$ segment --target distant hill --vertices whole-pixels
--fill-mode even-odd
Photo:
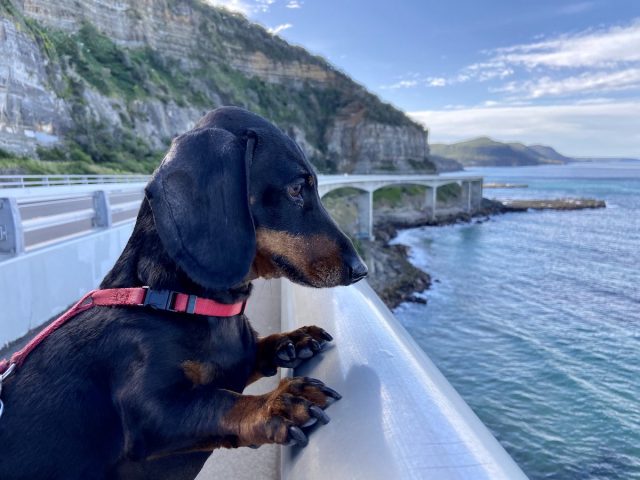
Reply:
[[[447,172],[460,171],[464,169],[464,166],[459,162],[453,159],[435,155],[430,154],[429,159],[435,166],[438,172]]]
[[[485,136],[467,141],[450,144],[430,144],[431,157],[433,161],[442,160],[456,161],[465,166],[521,166],[547,164],[564,164],[575,160],[559,153],[551,147],[542,145],[527,146],[521,143],[506,143],[495,141]]]
[[[596,163],[609,162],[636,162],[640,161],[640,158],[616,157],[576,157],[571,160],[577,162],[592,162]]]

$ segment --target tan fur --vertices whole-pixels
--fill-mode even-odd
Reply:
[[[214,366],[210,363],[204,363],[188,360],[182,363],[182,368],[186,377],[196,386],[206,385],[213,380],[215,371]]]
[[[339,247],[333,239],[326,235],[320,234],[307,237],[300,235],[293,235],[287,232],[260,228],[256,230],[257,252],[254,267],[257,275],[266,278],[270,278],[282,275],[277,266],[270,261],[271,256],[280,256],[284,258],[311,284],[318,287],[327,286],[334,286],[340,282],[342,266],[342,261]]]

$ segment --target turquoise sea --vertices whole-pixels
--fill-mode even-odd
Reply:
[[[484,190],[489,198],[537,198],[592,197],[606,200],[607,209],[561,212],[554,211],[515,213],[497,216],[483,223],[403,230],[396,241],[411,246],[412,261],[436,279],[431,289],[424,294],[429,304],[402,304],[394,313],[531,479],[640,479],[640,162],[599,163],[558,166],[471,169],[490,181],[528,184],[529,188],[512,190]]]

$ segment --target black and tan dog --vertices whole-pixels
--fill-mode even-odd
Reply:
[[[303,427],[317,420],[325,424],[329,419],[323,409],[340,395],[317,380],[308,378],[283,379],[273,392],[257,396],[242,395],[243,388],[260,377],[275,375],[278,366],[293,367],[310,353],[316,353],[331,336],[316,326],[259,339],[244,315],[222,318],[136,308],[101,306],[85,311],[48,337],[6,382],[2,394],[6,409],[0,421],[0,479],[193,479],[214,448],[307,442]],[[165,159],[148,185],[131,240],[100,288],[148,287],[191,294],[225,303],[235,303],[249,297],[252,279],[282,277],[313,287],[348,285],[364,277],[367,271],[347,237],[337,227],[320,203],[315,174],[298,146],[271,123],[241,108],[224,107],[208,113],[195,129],[175,139]]]

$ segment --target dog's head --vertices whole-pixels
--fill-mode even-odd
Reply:
[[[227,289],[253,277],[275,278],[283,276],[302,284],[317,287],[327,287],[352,284],[367,275],[367,269],[348,238],[337,226],[322,205],[317,188],[317,178],[299,146],[275,126],[260,116],[237,107],[221,107],[204,116],[193,130],[177,137],[146,189],[146,195],[151,207],[156,227],[164,247],[181,269],[198,284],[211,289]]]

